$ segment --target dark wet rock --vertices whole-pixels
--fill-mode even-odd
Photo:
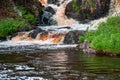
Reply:
[[[38,16],[36,22],[36,26],[44,25],[43,22],[42,18],[43,12],[44,11],[41,11]]]
[[[49,6],[45,8],[44,11],[46,11],[52,14],[53,16],[55,13],[55,12],[53,8]]]
[[[65,13],[68,18],[73,18],[80,21],[81,22],[87,22],[91,20],[97,19],[104,16],[108,13],[109,10],[110,0],[93,0],[93,2],[88,1],[84,0],[86,1],[82,0],[75,0],[75,2],[73,2],[75,3],[71,2],[67,4]],[[74,8],[73,6],[74,5]],[[82,7],[83,6],[85,7]]]
[[[67,4],[66,8],[65,13],[68,18],[72,18],[76,19],[80,16],[77,15],[79,15],[76,11],[72,6],[72,2],[71,2]]]
[[[71,29],[71,27],[67,26],[65,27],[61,27],[56,29]]]
[[[50,32],[46,31],[44,31],[40,33],[42,35],[40,36],[45,35],[46,35]]]
[[[56,13],[55,12],[53,8],[51,7],[46,7],[41,13],[40,11],[37,21],[37,26],[43,26],[52,25],[56,25],[58,23],[54,20],[53,20],[52,16]]]
[[[94,49],[90,48],[90,43],[86,41],[82,42],[84,43],[79,43],[77,46],[78,49],[82,51],[84,52],[82,53],[91,54],[96,54],[96,51]]]
[[[42,17],[42,19],[41,19],[43,23],[44,24],[48,25],[49,23],[49,19],[53,16],[52,13],[45,11],[44,10]]]
[[[38,34],[43,31],[45,31],[40,28],[38,28],[33,30],[29,33],[29,37],[34,38],[35,39]]]
[[[19,32],[17,33],[15,33],[11,34],[9,39],[11,40],[13,37],[17,36]]]
[[[47,0],[48,3],[51,4],[59,5],[59,0]]]
[[[27,26],[23,27],[25,28],[19,27],[17,28],[17,32],[28,31],[31,29]]]
[[[78,44],[79,42],[79,38],[80,36],[84,36],[86,32],[85,31],[75,30],[73,31],[71,31],[66,34],[64,39],[64,43],[67,44]]]
[[[5,41],[8,39],[6,38],[0,38],[0,42]]]
[[[40,15],[37,21],[38,22],[37,25],[40,26],[41,24],[41,26],[54,25],[58,23],[54,20],[52,18],[53,15],[51,13],[44,11],[42,15]]]

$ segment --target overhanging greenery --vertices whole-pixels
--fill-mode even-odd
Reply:
[[[9,18],[5,18],[7,19],[1,19],[0,22],[0,39],[2,37],[6,37],[6,36],[15,32],[19,29],[17,28],[24,28],[25,26],[29,27],[27,23],[24,23],[26,22],[22,19],[16,18],[18,19]]]
[[[107,22],[104,22],[99,25],[98,30],[94,31],[89,31],[86,36],[87,42],[88,40],[91,44],[91,47],[97,49],[97,50],[101,50],[107,52],[120,53],[120,16],[116,16],[118,17],[114,17],[108,18]]]

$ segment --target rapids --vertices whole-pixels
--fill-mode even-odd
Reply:
[[[32,30],[28,32],[24,32],[20,33],[17,34],[19,35],[14,37],[10,40],[16,43],[18,40],[20,45],[21,43],[22,45],[23,41],[27,42],[27,40],[29,44],[29,42],[33,43],[36,43],[37,41],[37,43],[42,45],[45,44],[65,44],[63,43],[65,35],[70,31],[76,30],[80,30],[85,31],[88,29],[89,30],[95,30],[98,28],[96,27],[99,22],[103,20],[101,20],[95,21],[95,22],[94,24],[94,20],[93,22],[85,24],[79,24],[79,22],[73,19],[69,18],[68,19],[66,15],[65,14],[65,10],[66,6],[70,1],[71,3],[71,0],[67,0],[65,1],[61,0],[57,3],[59,3],[59,6],[55,4],[51,4],[47,3],[47,0],[39,0],[45,8],[50,6],[51,7],[54,9],[55,13],[52,17],[57,23],[57,25],[45,26],[36,26],[40,29],[45,30],[43,31],[38,33],[36,37],[34,39],[29,36],[29,34],[34,30]],[[44,32],[48,32],[44,34],[43,34]],[[95,24],[96,23],[97,21],[97,24]],[[93,27],[93,23],[94,25]]]
[[[17,45],[17,44],[21,45],[25,45],[28,44],[26,45],[36,44],[41,45],[52,44],[65,45],[64,43],[64,39],[67,33],[71,31],[79,30],[80,31],[84,31],[86,32],[88,30],[96,30],[98,26],[99,23],[101,22],[105,22],[107,18],[108,17],[104,17],[94,20],[93,20],[89,22],[84,24],[80,23],[74,19],[70,18],[68,18],[65,14],[66,5],[72,1],[73,0],[56,0],[54,1],[50,0],[52,1],[44,0],[39,0],[39,2],[43,5],[45,9],[49,10],[50,7],[51,11],[53,8],[53,11],[52,12],[56,14],[49,13],[51,12],[44,11],[42,12],[45,12],[45,14],[43,13],[42,17],[43,17],[42,19],[44,19],[44,17],[46,17],[49,19],[49,18],[53,20],[54,22],[55,20],[57,24],[41,26],[42,25],[38,25],[36,31],[35,29],[30,31],[20,32],[18,32],[16,36],[11,36],[7,38],[8,40],[9,41],[1,42],[0,45],[8,46],[13,45]],[[116,8],[111,7],[111,6],[115,4],[116,3],[113,3],[114,0],[113,1],[111,0],[111,1],[110,8],[109,13],[112,12],[113,9],[119,9],[118,7]],[[14,7],[16,11],[20,13],[16,8],[17,7]],[[113,15],[115,14],[113,13],[112,13]],[[13,38],[10,38],[11,37]]]

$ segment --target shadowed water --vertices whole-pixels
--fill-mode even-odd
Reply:
[[[119,80],[120,78],[120,58],[114,57],[115,58],[107,57],[99,57],[92,55],[87,55],[77,51],[48,51],[44,52],[31,54],[0,54],[0,80]]]

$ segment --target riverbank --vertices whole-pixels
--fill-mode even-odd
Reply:
[[[38,0],[34,0],[28,1],[29,0],[24,1],[24,0],[19,1],[15,0],[3,0],[1,1],[0,2],[0,40],[4,40],[8,39],[6,37],[10,35],[12,35],[18,32],[27,31],[32,29],[36,27],[36,21],[39,14],[39,12],[43,11],[42,10],[42,6],[39,2]]]
[[[110,56],[114,55],[112,56],[116,55],[114,56],[120,55],[120,16],[114,16],[116,17],[112,17],[108,18],[106,22],[104,22],[100,23],[98,29],[95,31],[88,31],[85,37],[84,37],[86,40],[90,45],[85,48],[88,50],[87,52],[89,52],[90,47],[91,48],[96,51],[94,52],[98,55],[110,55]]]

